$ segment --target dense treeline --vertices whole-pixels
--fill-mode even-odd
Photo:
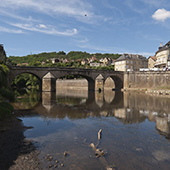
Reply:
[[[91,54],[86,52],[76,51],[71,51],[68,53],[67,54],[63,51],[58,51],[60,52],[52,52],[46,53],[46,52],[38,54],[34,54],[25,56],[18,57],[20,56],[9,56],[9,59],[8,57],[7,62],[13,65],[15,65],[19,63],[29,63],[27,64],[36,66],[35,64],[39,65],[40,63],[44,61],[46,62],[49,60],[47,59],[57,58],[61,59],[61,58],[70,60],[74,60],[90,58],[94,56],[95,56],[96,59],[99,59],[107,57],[108,58],[116,59],[121,55],[119,54],[114,54],[104,53],[106,54],[99,53]]]

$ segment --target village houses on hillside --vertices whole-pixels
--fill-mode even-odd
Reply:
[[[115,71],[141,71],[142,69],[146,71],[152,70],[150,71],[166,70],[170,69],[170,41],[163,45],[161,42],[160,45],[158,48],[158,51],[156,51],[154,56],[149,56],[148,59],[145,57],[141,55],[135,54],[129,54],[125,53],[120,56],[117,60],[110,58],[104,57],[106,58],[97,59],[95,55],[90,58],[86,57],[88,58],[74,60],[70,60],[66,58],[57,58],[47,59],[47,61],[43,61],[42,60],[41,65],[47,64],[45,63],[51,62],[52,64],[59,63],[63,63],[76,62],[83,66],[85,66],[87,65],[91,67],[102,67],[112,65],[114,65]],[[0,61],[5,61],[6,59],[6,54],[5,52],[2,44],[0,44]],[[17,66],[26,66],[29,64],[27,63],[18,63]]]

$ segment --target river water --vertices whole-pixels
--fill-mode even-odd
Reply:
[[[40,152],[39,156],[43,169],[54,169],[55,164],[58,169],[75,170],[103,170],[107,169],[130,170],[146,170],[168,170],[170,167],[170,101],[169,97],[151,96],[145,94],[131,93],[123,93],[115,91],[107,90],[103,93],[83,91],[78,89],[76,90],[64,90],[60,89],[55,93],[48,92],[38,93],[29,93],[18,96],[13,104],[18,114],[18,117],[21,118],[25,126],[32,126],[32,129],[26,130],[24,134],[28,139],[32,139],[37,148]],[[106,155],[97,158],[94,150],[89,146],[92,143],[102,150]],[[102,128],[102,135],[100,141],[98,138],[98,131]],[[68,154],[64,157],[64,152]],[[51,157],[51,161],[47,160]]]

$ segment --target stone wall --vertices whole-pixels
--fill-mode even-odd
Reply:
[[[169,86],[170,84],[170,71],[165,71],[167,72],[162,71],[158,72],[153,72],[149,71],[151,72],[129,72],[125,73],[124,78],[124,88],[151,88],[163,86]]]
[[[86,79],[68,79],[62,80],[64,79],[58,79],[56,82],[56,90],[58,87],[58,89],[60,88],[65,89],[63,88],[68,89],[73,89],[80,90],[78,89],[84,90],[88,90],[88,83]],[[107,89],[111,89],[115,87],[114,81],[110,78],[106,78],[108,79],[105,82],[104,87],[105,91]]]
[[[76,90],[81,89],[88,90],[88,83],[86,79],[64,79],[66,80],[62,79],[58,79],[56,82],[56,89],[62,88],[62,89],[66,88],[67,89],[78,89]]]

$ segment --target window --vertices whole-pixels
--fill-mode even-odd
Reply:
[[[129,63],[128,59],[127,61],[127,65]]]
[[[133,64],[133,61],[131,61],[131,64]]]

